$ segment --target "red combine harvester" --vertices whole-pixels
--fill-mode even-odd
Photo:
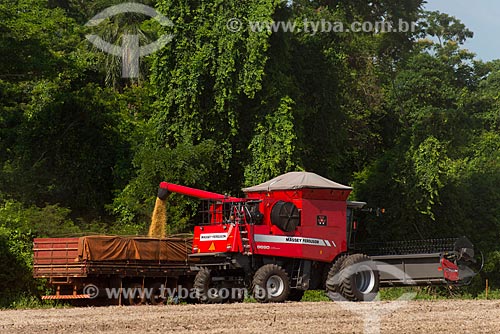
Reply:
[[[466,238],[425,240],[382,243],[355,247],[353,241],[356,228],[354,221],[354,212],[364,207],[366,203],[346,201],[352,188],[334,182],[312,173],[302,172],[291,172],[256,186],[243,189],[247,198],[236,198],[163,182],[159,186],[158,198],[165,199],[170,191],[207,200],[202,223],[195,227],[192,258],[197,258],[197,273],[194,283],[200,302],[218,302],[243,299],[242,293],[218,293],[224,289],[235,292],[250,289],[258,302],[282,302],[288,300],[300,300],[305,290],[326,288],[329,296],[334,300],[343,299],[354,301],[373,300],[381,285],[398,285],[465,284],[475,273],[467,266],[474,262],[474,252],[472,244]]]
[[[465,284],[476,274],[468,266],[475,261],[473,246],[466,238],[426,240],[355,245],[354,241],[357,228],[354,217],[357,210],[362,210],[366,203],[346,201],[352,189],[312,173],[292,172],[256,186],[244,189],[247,198],[237,198],[164,182],[159,185],[158,198],[165,199],[170,191],[203,199],[200,225],[195,227],[194,238],[162,238],[103,236],[86,236],[78,238],[38,238],[34,240],[34,277],[45,279],[56,293],[42,298],[90,302],[94,304],[122,304],[161,303],[167,300],[162,289],[167,288],[178,298],[181,287],[194,292],[187,300],[195,298],[202,302],[241,301],[249,289],[259,302],[282,302],[288,300],[300,300],[305,290],[326,288],[331,300],[372,301],[381,285],[396,285]],[[118,291],[118,295],[109,296],[112,291]]]

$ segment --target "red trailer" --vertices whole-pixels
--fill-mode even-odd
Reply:
[[[173,237],[163,239],[140,237],[102,236],[86,236],[78,238],[34,238],[34,278],[47,279],[48,285],[54,288],[54,294],[41,297],[45,299],[72,300],[85,300],[104,304],[127,303],[131,304],[144,303],[146,299],[155,304],[163,301],[167,295],[159,293],[162,286],[173,290],[180,286],[191,288],[195,272],[191,267],[194,261],[188,257],[192,247],[192,237]],[[144,293],[147,289],[152,292],[145,297]]]

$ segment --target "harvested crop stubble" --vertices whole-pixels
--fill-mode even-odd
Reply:
[[[365,333],[362,318],[357,314],[347,310],[337,302],[294,302],[279,304],[266,304],[244,303],[213,305],[169,305],[165,306],[107,307],[0,311],[0,333],[16,334],[21,333],[55,333],[59,334],[76,333],[112,333],[133,334],[150,332],[161,333],[264,333],[268,334],[297,333]],[[397,310],[382,317],[380,334],[394,334],[409,333],[413,334],[458,333],[497,333],[500,326],[500,301],[454,300],[441,301],[411,301]],[[378,302],[378,304],[368,303],[360,303],[361,310],[368,311],[376,306],[379,307],[388,302]],[[370,333],[379,333],[374,328]]]

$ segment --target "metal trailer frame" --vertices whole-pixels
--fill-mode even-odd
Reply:
[[[47,279],[47,284],[55,288],[55,295],[41,296],[45,300],[66,300],[91,299],[90,295],[82,293],[83,288],[90,283],[103,288],[112,283],[114,287],[122,288],[124,281],[140,283],[143,289],[148,281],[160,281],[166,284],[168,280],[173,280],[175,284],[180,280],[187,279],[192,280],[196,273],[188,262],[165,262],[128,260],[124,261],[91,261],[78,259],[78,244],[79,238],[39,238],[34,240],[34,254],[33,277],[39,279]]]

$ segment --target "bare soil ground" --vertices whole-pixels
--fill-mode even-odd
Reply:
[[[500,301],[412,301],[401,304],[392,304],[388,302],[358,303],[354,306],[331,302],[308,302],[277,304],[256,304],[250,303],[215,305],[186,305],[70,308],[64,309],[10,310],[0,312],[0,333],[135,333],[153,332],[166,333],[297,333],[423,333],[427,334],[442,333],[500,333]],[[372,317],[365,329],[362,313],[373,315],[385,312],[380,318],[380,331],[378,331],[376,318]]]

